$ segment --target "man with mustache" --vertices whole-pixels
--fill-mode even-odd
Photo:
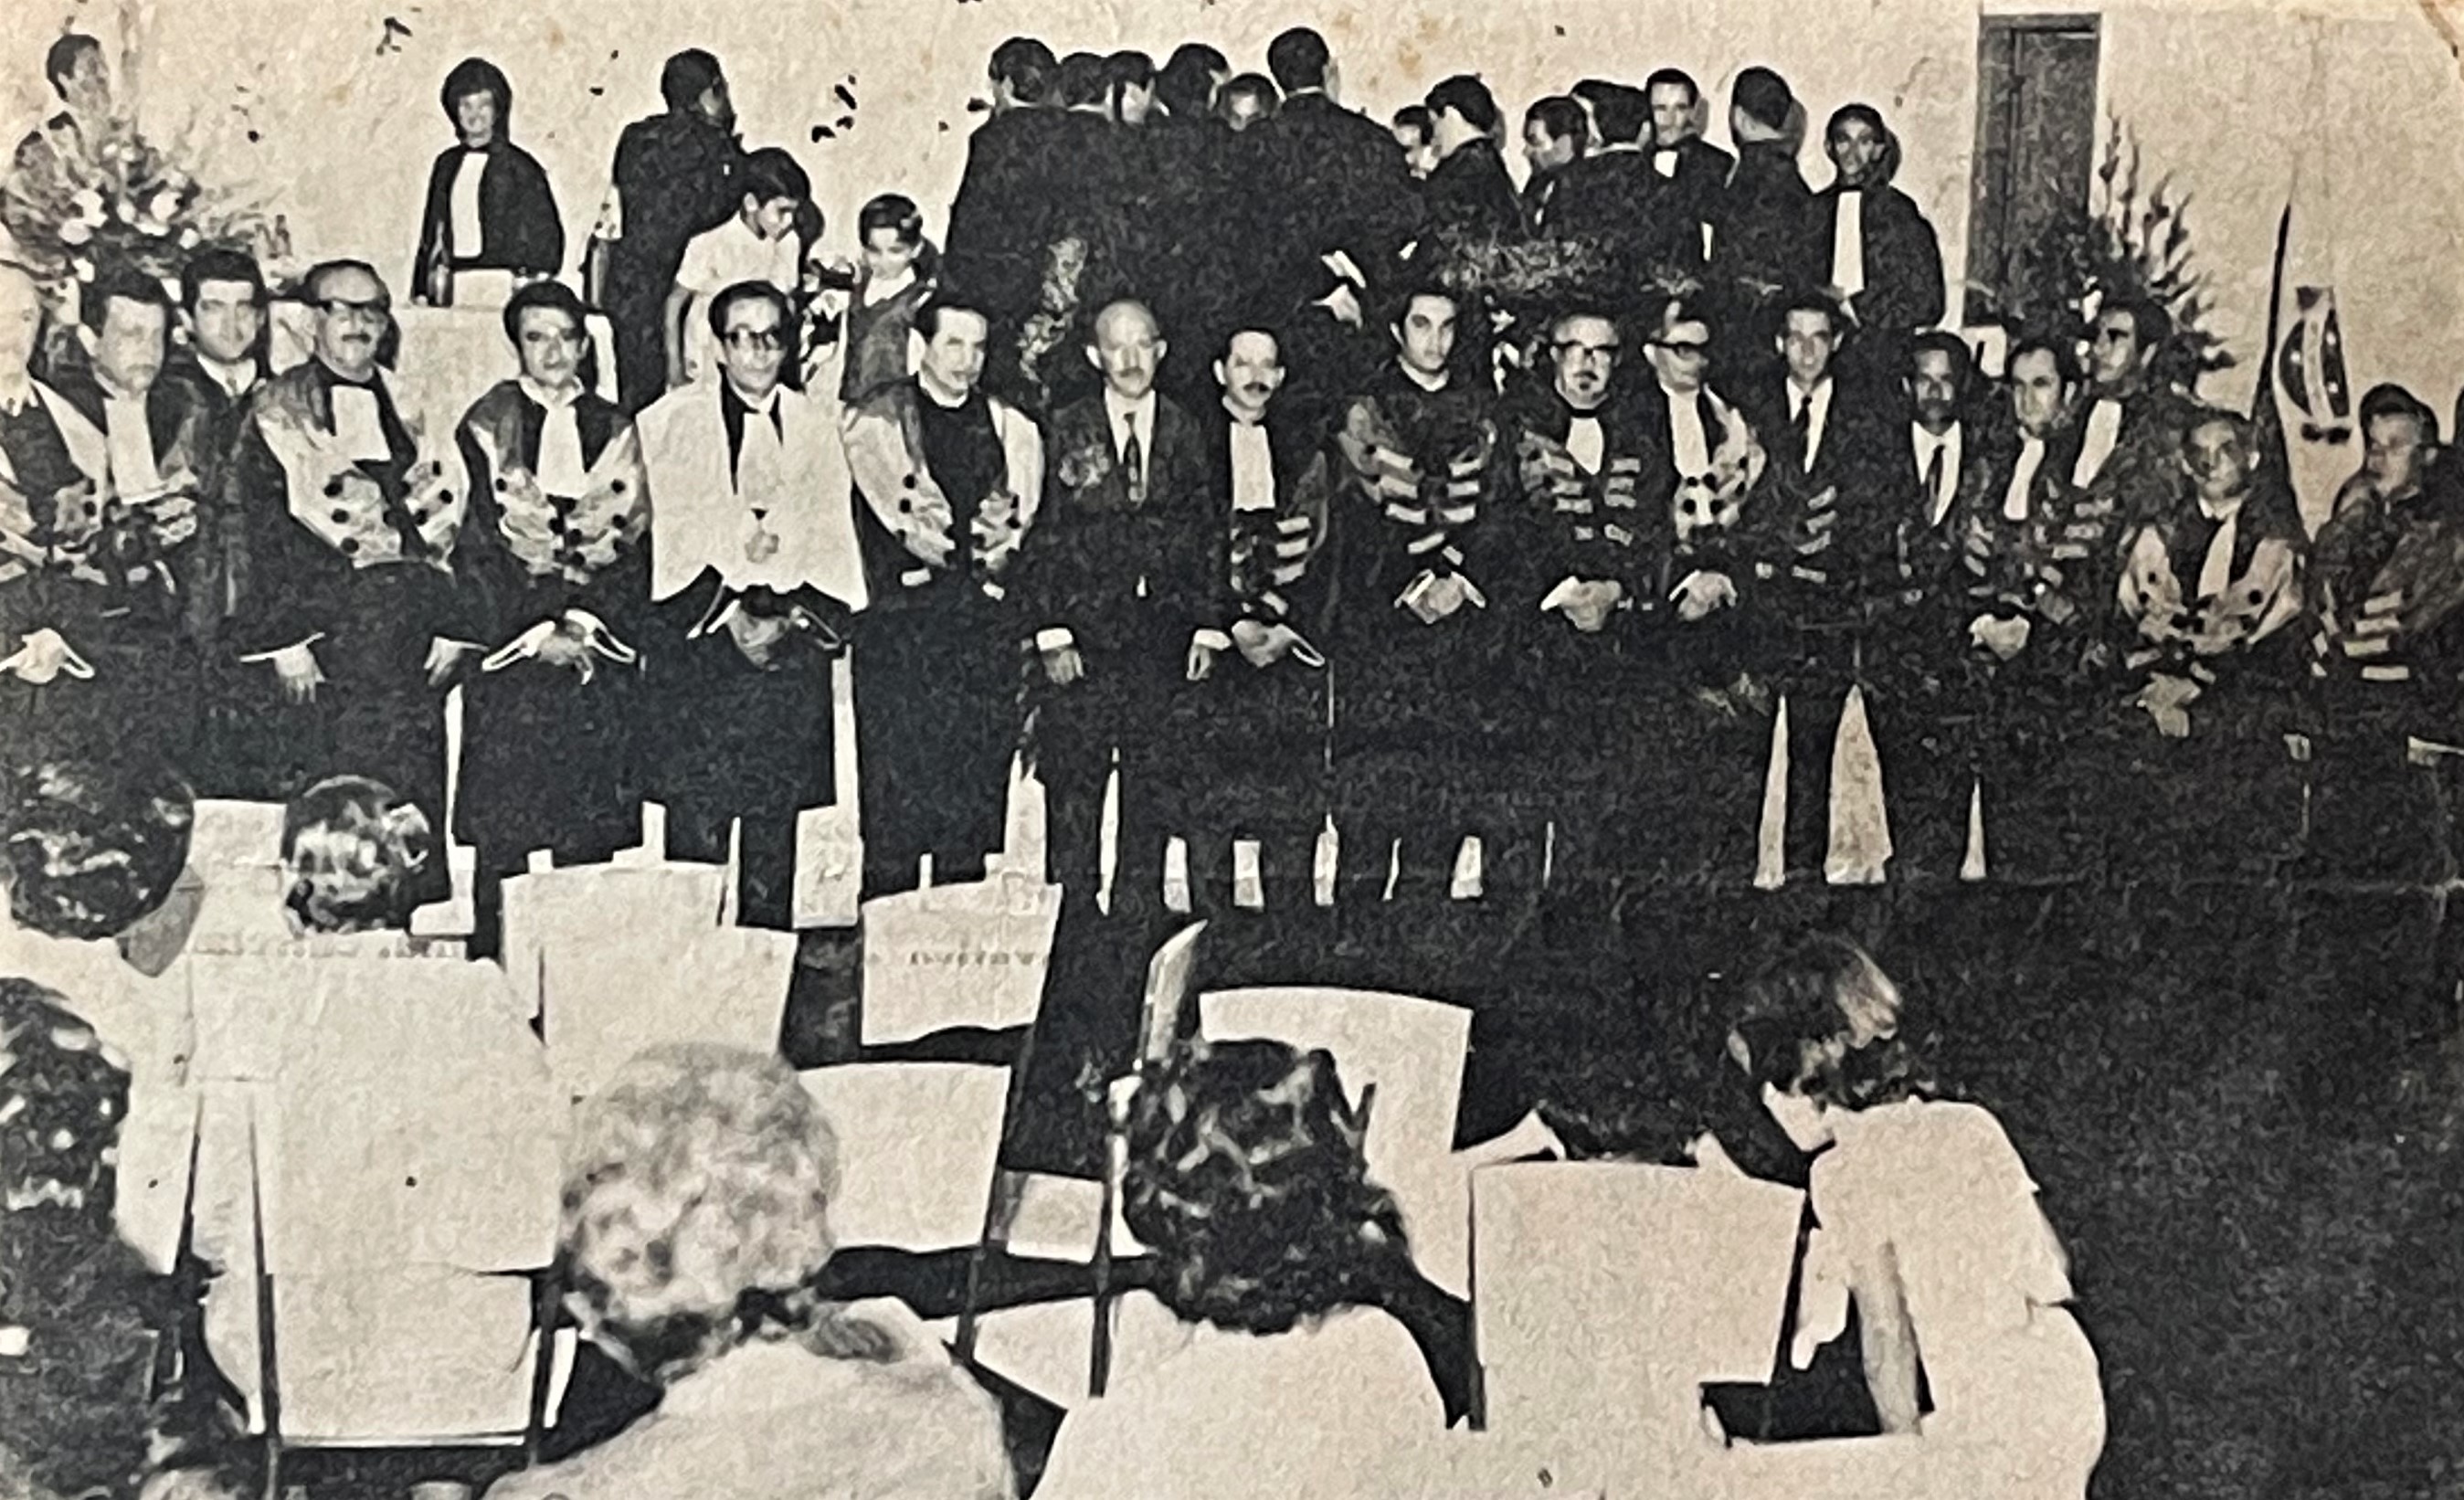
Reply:
[[[229,653],[255,672],[242,682],[273,737],[285,796],[335,773],[372,777],[402,793],[441,827],[446,779],[445,694],[480,639],[472,592],[456,566],[456,547],[468,496],[468,476],[450,429],[405,406],[379,356],[392,329],[389,291],[364,262],[332,260],[310,270],[301,288],[318,314],[311,360],[267,382],[251,408],[226,477],[223,503],[242,517],[253,579],[226,638]],[[441,862],[432,862],[421,896],[441,898],[447,886]]]
[[[1287,377],[1278,330],[1254,319],[1232,336],[1212,367],[1221,399],[1199,413],[1209,485],[1209,582],[1220,594],[1215,612],[1238,654],[1220,659],[1202,680],[1188,684],[1175,718],[1182,774],[1179,827],[1187,841],[1193,907],[1200,913],[1229,910],[1233,894],[1232,846],[1236,839],[1256,839],[1265,908],[1282,919],[1312,907],[1315,847],[1328,813],[1324,772],[1329,678],[1317,642],[1324,634],[1331,474],[1319,429],[1277,401]]]
[[[1666,512],[1648,512],[1645,472],[1665,463],[1637,404],[1612,396],[1623,346],[1618,327],[1600,303],[1575,305],[1558,316],[1549,327],[1547,383],[1519,386],[1500,404],[1500,441],[1509,447],[1518,508],[1514,518],[1529,557],[1523,594],[1512,606],[1531,638],[1543,717],[1529,781],[1537,812],[1555,827],[1551,886],[1578,907],[1609,896],[1649,828],[1636,821],[1629,773],[1648,754],[1644,723],[1634,712],[1641,701],[1646,627],[1662,608]]]
[[[1161,722],[1179,685],[1222,669],[1217,658],[1232,644],[1217,619],[1207,571],[1207,486],[1202,439],[1193,417],[1154,387],[1168,344],[1146,306],[1124,299],[1098,313],[1086,355],[1102,379],[1102,391],[1061,409],[1050,426],[1044,500],[1021,548],[1018,592],[1034,651],[1029,695],[1037,772],[1047,793],[1047,849],[1052,877],[1073,900],[1091,901],[1100,885],[1102,827],[1107,781],[1117,759],[1119,792],[1112,913],[1146,914],[1160,909],[1169,769],[1159,758]]]

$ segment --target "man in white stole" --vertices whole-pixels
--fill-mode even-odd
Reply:
[[[669,857],[723,861],[732,825],[741,820],[741,918],[749,925],[786,929],[792,925],[797,815],[835,801],[832,677],[850,616],[867,603],[835,400],[781,386],[792,322],[786,297],[763,282],[726,287],[709,304],[721,378],[671,392],[638,418],[651,504],[651,602],[662,623],[649,663],[655,729],[647,737],[649,795],[667,804]]]

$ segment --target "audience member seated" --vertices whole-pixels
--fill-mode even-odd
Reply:
[[[1147,1500],[1388,1493],[1415,1451],[1441,1441],[1446,1414],[1412,1331],[1383,1309],[1398,1284],[1416,1280],[1396,1199],[1368,1179],[1362,1149],[1366,1114],[1347,1099],[1331,1055],[1266,1040],[1191,1045],[1137,1092],[1131,1108],[1123,1214],[1130,1229],[1161,1262],[1154,1290],[1122,1301],[1108,1394],[1065,1419],[1037,1494],[1046,1500],[1139,1495]]]
[[[1800,1370],[1858,1314],[1867,1383],[1884,1433],[1921,1436],[1924,1447],[1808,1445],[1808,1475],[1837,1460],[1850,1475],[1870,1464],[1891,1486],[1860,1493],[2080,1499],[2103,1446],[2105,1419],[2097,1355],[2071,1313],[2067,1257],[2036,1202],[2036,1187],[1994,1115],[1980,1106],[1927,1097],[1903,1013],[1888,977],[1851,940],[1819,935],[1801,940],[1755,979],[1728,1044],[1733,1057],[1758,1086],[1766,1111],[1814,1160],[1810,1202],[1816,1223],[1805,1254],[1789,1357]]]
[[[407,928],[416,898],[416,875],[440,854],[425,813],[384,784],[363,777],[331,777],[302,792],[285,810],[281,848],[288,908],[297,933],[344,934]]]
[[[561,1462],[507,1477],[489,1491],[497,1500],[633,1500],[689,1494],[713,1500],[801,1500],[813,1495],[1005,1500],[1015,1492],[992,1400],[957,1369],[910,1313],[893,1303],[827,1304],[806,1290],[833,1250],[827,1209],[839,1177],[837,1136],[794,1072],[779,1060],[715,1046],[647,1051],[580,1111],[563,1190],[568,1301],[587,1338],[664,1393],[659,1410],[607,1442]]]

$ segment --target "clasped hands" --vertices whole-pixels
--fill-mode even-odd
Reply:
[[[22,636],[19,650],[0,661],[0,673],[11,674],[35,687],[49,684],[63,674],[78,680],[92,680],[96,672],[55,629],[43,628]]]

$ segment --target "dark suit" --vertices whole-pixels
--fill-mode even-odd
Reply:
[[[1101,822],[1107,776],[1115,752],[1121,762],[1121,788],[1114,910],[1151,911],[1160,900],[1164,829],[1158,808],[1157,731],[1182,679],[1194,631],[1211,625],[1209,482],[1202,433],[1185,410],[1158,394],[1153,404],[1142,496],[1124,466],[1105,400],[1099,393],[1060,410],[1047,428],[1045,498],[1019,555],[1016,596],[1025,633],[1066,629],[1086,672],[1080,681],[1059,686],[1031,667],[1029,698],[1037,770],[1047,794],[1050,872],[1067,891],[1093,894],[1100,877]]]
[[[1814,258],[1808,246],[1813,192],[1803,177],[1793,149],[1779,141],[1743,143],[1713,222],[1713,257],[1707,281],[1718,315],[1714,371],[1722,384],[1738,387],[1771,370],[1775,364],[1776,310]]]
[[[1699,252],[1702,227],[1717,225],[1736,158],[1698,136],[1691,137],[1667,149],[1675,153],[1675,173],[1662,179],[1669,188],[1673,216],[1690,228]],[[1656,147],[1648,152],[1657,172],[1661,150]]]
[[[1683,221],[1672,185],[1659,177],[1646,151],[1614,148],[1577,160],[1563,170],[1551,194],[1548,233],[1551,238],[1593,247],[1602,257],[1604,271],[1631,313],[1643,313],[1644,288],[1661,271],[1688,272],[1701,265],[1700,232]]]
[[[667,365],[661,320],[686,248],[693,237],[717,226],[740,207],[735,176],[742,153],[735,137],[690,112],[673,111],[629,124],[620,138],[611,174],[622,210],[622,234],[609,248],[605,299],[615,332],[621,405],[636,413],[666,392]]]
[[[479,186],[480,245],[450,245],[450,264],[452,270],[499,269],[533,276],[555,276],[562,267],[566,241],[563,228],[546,173],[529,153],[506,141],[488,148]],[[432,258],[447,250],[451,234],[452,188],[466,151],[458,145],[438,155],[430,173],[413,267],[415,286],[424,299]]]
[[[1523,204],[1506,165],[1494,144],[1485,140],[1473,140],[1441,160],[1423,184],[1424,230],[1444,244],[1467,246],[1519,240],[1525,230]]]
[[[1746,403],[1769,452],[1755,529],[1766,548],[1747,607],[1758,636],[1765,672],[1789,703],[1790,749],[1787,852],[1793,867],[1820,871],[1828,843],[1831,761],[1846,693],[1857,681],[1867,582],[1888,542],[1889,442],[1899,435],[1896,405],[1834,376],[1827,416],[1810,455],[1793,415],[1798,404],[1786,377],[1752,387]]]
[[[1319,257],[1340,251],[1375,285],[1388,275],[1399,251],[1418,230],[1422,209],[1400,150],[1387,127],[1313,91],[1287,98],[1277,114],[1245,132],[1243,188],[1261,207],[1257,260],[1243,292],[1265,305],[1291,306],[1312,300],[1326,289]]]

